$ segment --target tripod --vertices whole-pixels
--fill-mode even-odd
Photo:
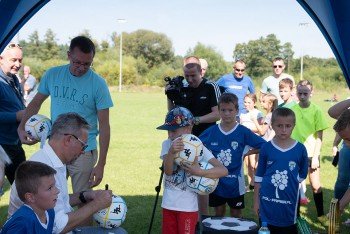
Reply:
[[[156,192],[157,192],[154,205],[152,214],[150,223],[149,227],[148,234],[151,234],[151,231],[153,223],[155,213],[158,200],[160,191],[161,190],[161,186],[163,178],[163,171],[164,173],[163,162],[160,168],[159,166],[159,168],[161,171],[161,173],[158,185],[155,188]]]

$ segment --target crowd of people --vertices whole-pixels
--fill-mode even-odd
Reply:
[[[164,124],[157,128],[168,131],[168,138],[163,142],[160,156],[164,166],[164,191],[162,203],[162,233],[194,233],[202,216],[210,214],[208,207],[213,207],[216,216],[225,216],[227,203],[232,217],[242,218],[245,205],[244,196],[245,192],[254,192],[254,211],[260,221],[266,222],[272,233],[297,233],[296,218],[299,214],[300,204],[307,204],[305,180],[308,175],[316,208],[318,220],[322,225],[327,226],[328,221],[324,211],[324,203],[320,175],[320,154],[324,130],[329,127],[324,114],[319,107],[309,100],[314,90],[311,81],[303,80],[296,84],[292,76],[284,73],[285,63],[279,56],[272,61],[273,74],[263,80],[258,95],[251,77],[245,74],[246,65],[241,59],[233,62],[233,73],[223,75],[216,83],[204,76],[210,67],[205,59],[191,56],[184,59],[183,68],[187,93],[179,106],[178,100],[167,99],[168,112]],[[69,61],[67,65],[54,67],[46,71],[37,88],[35,76],[30,75],[30,66],[23,66],[23,77],[18,77],[23,57],[22,46],[11,42],[0,55],[0,147],[10,160],[4,161],[1,155],[0,168],[5,168],[4,173],[11,185],[8,222],[4,225],[2,233],[10,233],[31,228],[34,233],[70,233],[79,227],[92,226],[92,214],[111,205],[112,190],[92,190],[102,181],[110,139],[109,108],[114,107],[106,81],[91,69],[95,53],[95,47],[92,41],[83,35],[72,39],[67,54]],[[338,120],[333,129],[337,132],[333,149],[335,156],[342,138],[335,195],[340,201],[340,211],[350,202],[350,194],[347,156],[350,137],[350,99],[333,105],[328,114]],[[38,143],[24,129],[26,121],[33,115],[39,113],[42,103],[50,96],[52,128],[49,142],[27,159],[22,144],[32,145]],[[194,161],[193,165],[174,165],[174,155],[185,148],[178,136],[188,133],[196,135],[204,143],[203,154]],[[217,188],[209,195],[198,195],[188,190],[185,184],[185,173],[212,178],[220,178]],[[211,170],[201,170],[199,164],[202,159],[214,165]],[[67,177],[72,179],[72,194],[68,193]],[[117,228],[114,233],[127,233],[123,228]],[[246,164],[248,181],[246,186],[244,168]],[[1,188],[5,177],[0,176]],[[258,100],[263,112],[257,109]]]

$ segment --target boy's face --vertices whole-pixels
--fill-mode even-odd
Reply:
[[[297,94],[299,101],[303,104],[304,104],[308,103],[312,93],[311,87],[308,85],[304,86],[298,86],[297,89]]]
[[[231,103],[220,103],[219,106],[219,112],[222,122],[226,124],[231,124],[236,122],[236,116],[238,112],[238,111],[235,107],[233,103],[229,102]]]
[[[59,190],[56,186],[56,182],[54,176],[52,175],[50,176],[45,176],[40,178],[40,185],[36,194],[33,194],[34,201],[33,205],[42,210],[47,210],[55,207],[57,200],[58,195],[60,191]]]
[[[183,134],[190,134],[191,132],[191,126],[187,126],[185,127],[181,127],[177,129],[173,130],[168,130],[168,137],[170,140],[174,140],[175,139]]]
[[[279,93],[283,101],[286,101],[291,97],[292,93],[292,89],[291,91],[290,87],[284,86],[286,87],[279,88]]]
[[[294,120],[292,116],[285,117],[277,116],[272,124],[272,127],[275,132],[275,137],[281,140],[284,140],[289,139],[291,134],[293,130],[295,125]]]
[[[348,126],[343,130],[338,132],[338,135],[343,139],[345,144],[346,144],[347,147],[350,147],[350,127]]]
[[[245,97],[244,100],[244,108],[249,111],[250,110],[252,110],[253,109],[255,105],[254,101],[250,98],[249,97]]]

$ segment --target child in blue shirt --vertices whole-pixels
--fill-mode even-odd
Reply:
[[[24,202],[24,205],[13,214],[6,222],[0,232],[2,234],[22,233],[23,234],[48,234],[53,232],[53,227],[55,215],[54,210],[58,195],[60,191],[56,186],[54,175],[57,171],[45,164],[40,162],[30,161],[25,161],[17,168],[15,176],[15,183],[19,198]]]
[[[257,216],[260,217],[262,222],[267,222],[271,234],[275,233],[292,234],[298,233],[296,222],[296,212],[298,204],[299,183],[307,177],[308,171],[308,161],[307,152],[305,146],[297,141],[291,138],[291,134],[294,128],[296,120],[294,112],[287,108],[278,108],[273,112],[271,121],[272,127],[275,132],[274,138],[263,146],[260,151],[257,172],[255,178],[254,201],[254,211]]]
[[[214,207],[216,216],[225,216],[226,210],[226,203],[228,203],[232,217],[242,218],[242,209],[245,207],[244,202],[245,187],[244,176],[243,157],[249,154],[258,153],[258,150],[266,141],[246,127],[236,122],[236,116],[239,110],[238,105],[238,99],[236,95],[231,93],[225,93],[220,96],[218,105],[221,118],[221,122],[205,130],[199,137],[207,148],[211,150],[213,154],[228,170],[228,176],[221,178],[216,189],[209,196],[209,206]],[[253,148],[256,150],[249,150],[249,148]]]

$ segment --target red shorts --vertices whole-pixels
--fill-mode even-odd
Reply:
[[[170,210],[163,208],[162,211],[162,233],[165,234],[193,234],[195,233],[195,229],[198,219],[198,212],[187,212]]]

